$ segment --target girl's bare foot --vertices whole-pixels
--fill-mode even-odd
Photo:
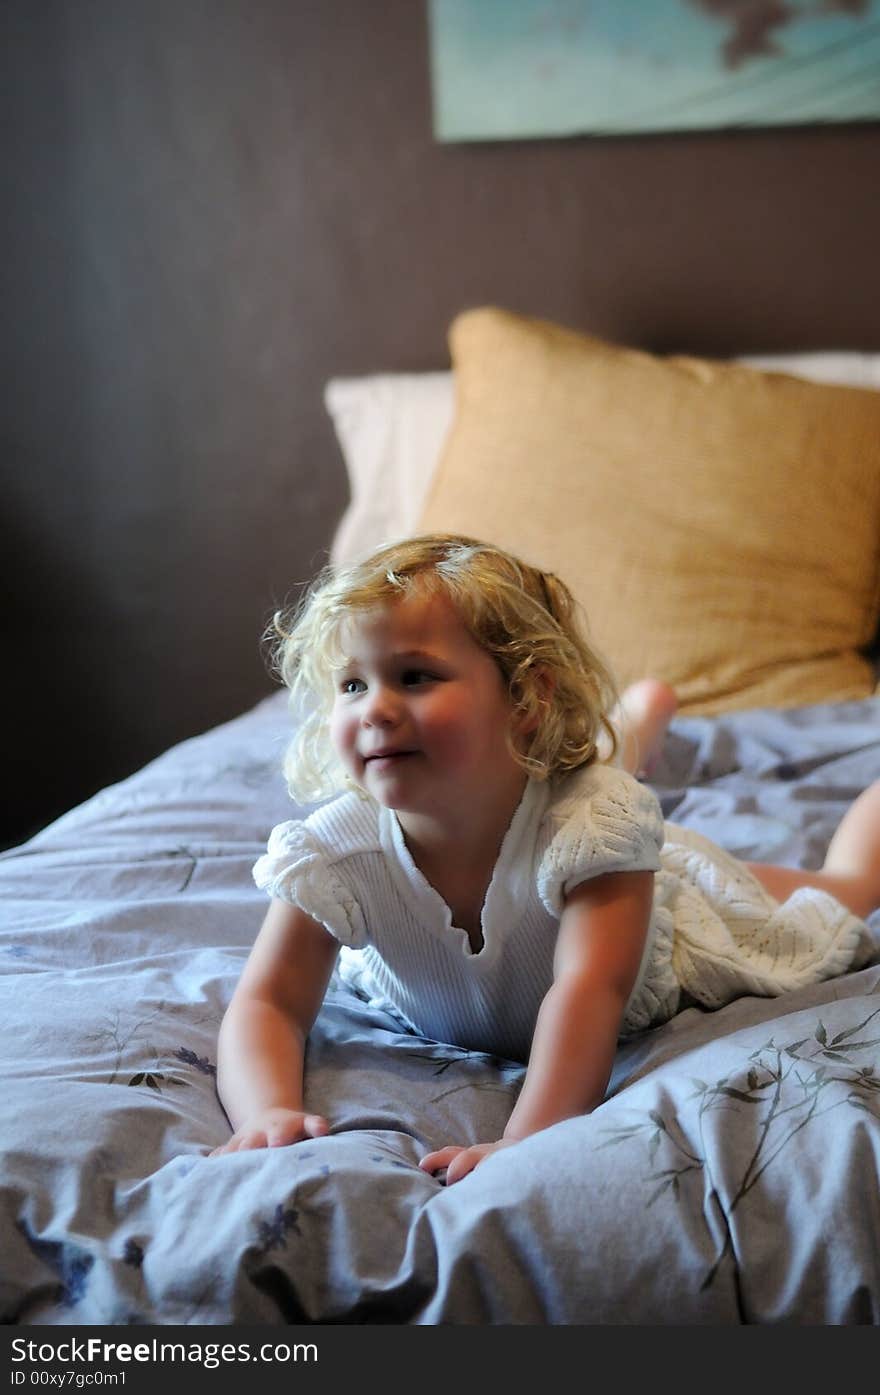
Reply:
[[[660,753],[669,723],[677,711],[678,703],[674,689],[662,680],[647,678],[631,684],[623,693],[619,703],[610,716],[619,733],[622,768],[632,774],[643,776],[648,774]]]

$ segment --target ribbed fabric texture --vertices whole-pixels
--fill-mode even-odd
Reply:
[[[777,994],[845,971],[872,942],[865,926],[822,892],[801,891],[779,907],[743,865],[701,836],[664,823],[657,800],[647,788],[614,767],[594,765],[553,786],[530,780],[504,840],[482,913],[483,948],[474,954],[464,931],[452,925],[450,910],[414,865],[395,814],[360,795],[348,793],[305,819],[277,826],[253,872],[257,884],[274,896],[297,904],[358,956],[377,997],[388,999],[424,1036],[518,1060],[527,1059],[538,1008],[552,981],[555,942],[566,895],[579,882],[616,869],[657,871],[652,922],[639,975],[624,1016],[623,1035],[667,1019],[677,1010],[682,988],[710,1008],[744,993]]]

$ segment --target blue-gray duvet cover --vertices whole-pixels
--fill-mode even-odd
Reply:
[[[521,1082],[523,1066],[424,1039],[335,979],[308,1047],[308,1103],[332,1119],[331,1135],[290,1148],[209,1158],[229,1129],[214,1088],[218,1023],[266,907],[250,875],[272,824],[295,815],[278,773],[289,720],[280,693],[233,722],[181,745],[0,858],[0,983],[3,1042],[0,1118],[0,1321],[23,1324],[391,1323],[396,1324],[845,1324],[880,1323],[880,950],[868,968],[781,999],[744,998],[713,1014],[694,1009],[622,1046],[604,1105],[489,1158],[470,1178],[448,1189],[418,1169],[417,1160],[431,1146],[499,1135]],[[817,867],[844,808],[880,771],[880,699],[675,722],[653,782],[668,817],[703,832],[741,856]]]

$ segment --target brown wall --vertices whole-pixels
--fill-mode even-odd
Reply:
[[[270,689],[258,645],[267,612],[319,565],[345,498],[344,469],[320,400],[328,375],[446,366],[445,326],[461,307],[490,301],[651,347],[715,353],[829,347],[880,349],[876,264],[880,237],[879,126],[443,147],[432,143],[425,6],[412,0],[7,0],[1,16],[7,71],[0,86],[12,195],[4,214],[3,542],[5,705],[3,768],[7,795],[0,838],[10,842],[177,740],[239,712]]]

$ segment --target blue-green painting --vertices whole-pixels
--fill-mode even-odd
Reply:
[[[537,137],[880,120],[880,0],[429,0],[435,136],[442,141],[489,140]]]

